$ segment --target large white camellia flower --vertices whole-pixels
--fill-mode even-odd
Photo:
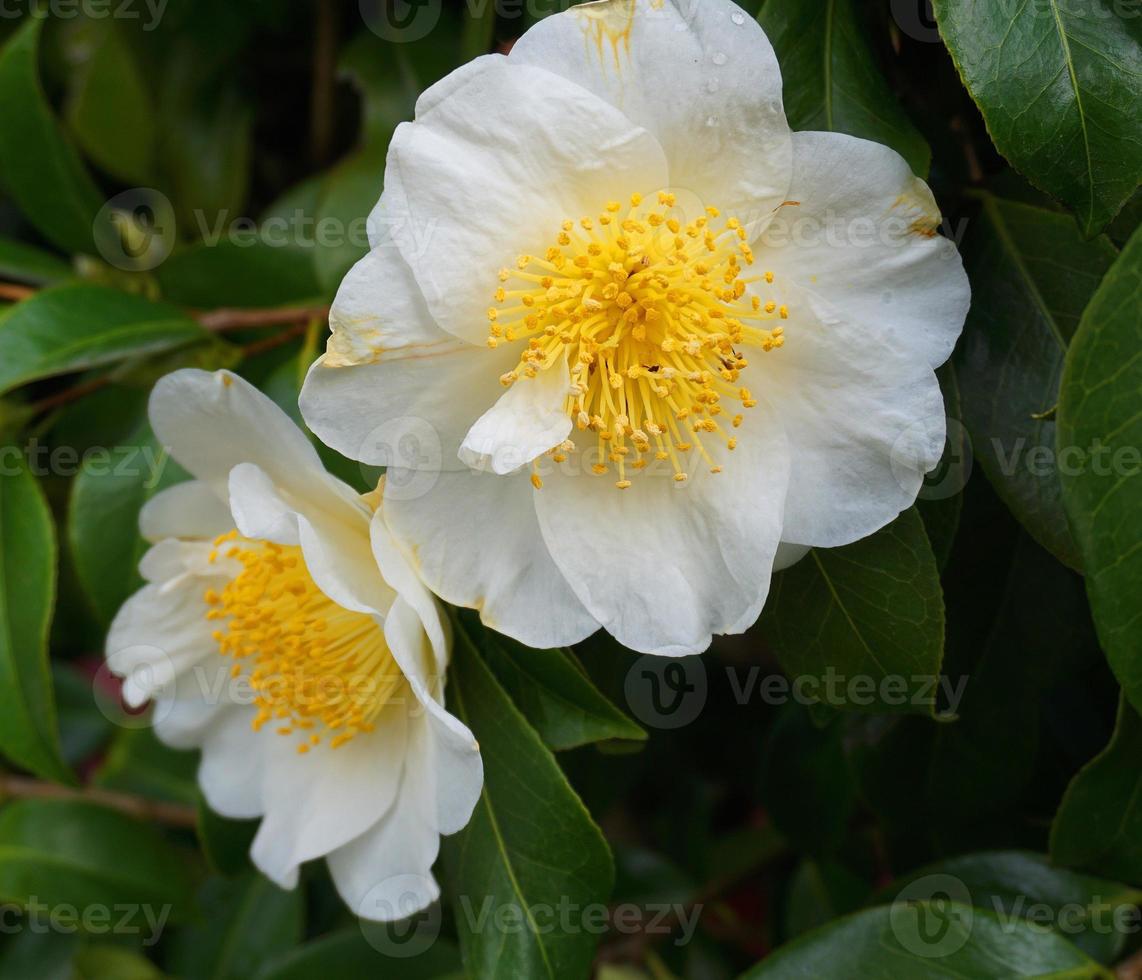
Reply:
[[[250,852],[255,865],[282,887],[295,887],[300,863],[325,856],[337,887],[350,908],[369,919],[399,919],[431,903],[440,894],[431,874],[441,836],[464,827],[482,790],[482,764],[474,736],[444,708],[443,689],[451,639],[437,603],[410,568],[371,502],[325,472],[310,441],[269,398],[229,372],[182,370],[159,381],[150,400],[150,417],[155,434],[195,479],[161,492],[145,505],[140,520],[143,535],[154,543],[140,565],[147,584],[123,605],[110,630],[107,647],[109,668],[124,679],[124,699],[134,707],[155,700],[154,723],[159,739],[176,748],[202,748],[199,784],[210,807],[228,818],[263,818]]]
[[[933,370],[948,358],[965,319],[970,291],[955,246],[937,234],[941,216],[930,191],[896,152],[875,143],[832,133],[791,133],[783,113],[779,67],[760,26],[729,0],[605,0],[544,19],[503,55],[480,57],[428,90],[392,139],[380,202],[369,223],[373,249],[346,277],[333,308],[333,337],[302,391],[302,414],[323,441],[354,459],[390,466],[385,508],[394,534],[431,588],[450,602],[479,609],[485,623],[535,647],[574,643],[602,626],[634,650],[679,656],[705,649],[713,634],[744,631],[762,610],[772,570],[814,547],[846,545],[883,527],[913,503],[944,442],[944,408]]]

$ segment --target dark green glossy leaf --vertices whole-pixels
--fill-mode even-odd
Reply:
[[[93,223],[103,203],[102,195],[53,116],[39,79],[38,52],[43,18],[31,17],[0,51],[0,119],[4,119],[4,137],[0,142],[0,186],[7,190],[29,221],[47,238],[66,251],[90,253],[93,249]]]
[[[835,861],[806,860],[800,864],[790,880],[785,903],[784,930],[787,938],[793,938],[854,910],[861,905],[869,891],[868,884],[849,869]]]
[[[962,406],[957,377],[952,362],[947,362],[937,372],[944,398],[947,421],[947,442],[939,464],[926,478],[920,491],[916,506],[921,517],[939,567],[943,571],[949,560],[959,526],[962,507],[962,491],[970,475],[971,451],[966,430],[962,423]]]
[[[222,817],[209,808],[200,792],[197,800],[198,822],[197,826],[199,839],[205,855],[213,868],[222,875],[233,876],[248,870],[251,866],[249,852],[260,824],[260,820],[233,820]]]
[[[996,851],[964,855],[927,865],[892,883],[881,892],[881,900],[890,900],[913,883],[926,880],[935,887],[944,887],[949,883],[934,880],[934,876],[949,876],[966,891],[952,896],[1004,918],[1012,917],[1054,927],[1057,932],[1100,963],[1111,963],[1120,956],[1139,919],[1136,907],[1142,898],[1142,892],[1118,882],[1082,874],[1053,866],[1045,855],[1021,851]]]
[[[66,800],[21,800],[8,804],[0,813],[0,899],[23,904],[33,897],[49,905],[70,904],[81,908],[89,905],[145,904],[157,915],[168,905],[172,919],[185,918],[191,899],[191,882],[183,855],[171,847],[156,828],[94,803]]]
[[[0,238],[0,276],[6,279],[38,285],[47,285],[67,279],[73,275],[71,267],[64,261],[49,253],[20,242]]]
[[[203,913],[203,920],[190,925],[175,935],[167,962],[168,969],[177,975],[205,980],[246,980],[254,975],[266,961],[295,947],[301,941],[304,908],[302,891],[285,892],[259,874],[251,872],[235,880],[210,879],[201,889],[198,903]]]
[[[538,650],[530,649],[508,638],[480,628],[474,617],[466,617],[487,664],[517,707],[550,749],[560,751],[611,739],[644,741],[647,733],[625,715],[598,691],[569,649]]]
[[[939,674],[943,654],[944,612],[939,572],[920,517],[914,509],[904,513],[886,529],[844,548],[814,550],[797,564],[776,576],[761,622],[786,672],[793,677],[808,675],[822,680],[810,694],[835,707],[856,711],[932,713],[934,686],[930,680]],[[835,684],[825,682],[830,675],[840,678]]]
[[[76,283],[45,290],[16,305],[0,319],[0,393],[37,379],[86,369],[207,339],[209,335],[194,321],[175,308],[104,287]]]
[[[853,0],[825,0],[821,3],[807,3],[802,0],[766,0],[757,18],[773,44],[783,72],[785,109],[793,129],[841,132],[882,143],[900,152],[917,175],[927,176],[932,153],[922,135],[914,127],[880,71],[869,48]]]
[[[66,113],[67,122],[81,148],[99,168],[127,183],[145,183],[152,177],[157,135],[150,85],[144,76],[118,24],[113,18],[99,19],[87,17],[80,22],[68,46],[75,49],[75,63]]]
[[[1124,698],[1120,706],[1114,735],[1104,751],[1083,768],[1070,784],[1056,814],[1051,831],[1050,849],[1053,860],[1062,865],[1081,868],[1127,881],[1142,888],[1142,795],[1140,791],[1139,760],[1142,756],[1142,718]]]
[[[450,708],[469,726],[479,741],[485,770],[485,787],[468,827],[444,843],[445,868],[468,973],[475,976],[521,976],[557,979],[587,974],[598,935],[578,923],[563,929],[553,911],[564,901],[579,909],[608,900],[615,875],[607,843],[567,781],[555,760],[481,659],[463,621],[457,618],[453,674],[449,688]]]
[[[177,252],[154,271],[164,299],[184,306],[208,309],[223,307],[268,307],[316,304],[321,300],[322,290],[314,274],[312,257],[303,250],[277,244],[289,240],[290,230],[280,231],[277,224],[256,229],[244,225],[234,240],[206,241]]]
[[[1113,975],[1054,932],[1038,930],[1022,922],[1006,923],[984,911],[952,902],[903,902],[860,912],[825,926],[780,949],[741,977],[745,980],[850,980],[854,977],[907,978],[911,980],[946,980],[949,976],[963,980],[994,980],[998,977],[1066,977],[1070,980],[1113,980]]]
[[[1102,230],[1134,192],[1142,176],[1142,101],[1136,97],[1142,80],[1142,23],[1136,12],[1110,0],[1071,3],[1061,0],[1011,3],[992,0],[932,0],[940,31],[968,88],[982,112],[996,147],[1032,182],[1073,209],[1087,238]]]
[[[1,447],[3,468],[0,472],[0,752],[17,764],[47,778],[67,782],[73,778],[61,759],[53,691],[48,667],[47,637],[55,599],[57,550],[52,517],[37,482],[29,472],[20,447]]]
[[[192,753],[173,749],[160,742],[149,727],[125,728],[118,734],[93,780],[96,784],[105,788],[167,802],[193,806],[198,798],[195,780],[197,757]]]
[[[1142,580],[1142,414],[1139,410],[1142,375],[1142,230],[1135,234],[1087,307],[1067,359],[1060,398],[1057,438],[1064,505],[1087,572],[1086,584],[1099,636],[1111,666],[1136,709],[1142,710],[1142,620],[1139,610]]]
[[[255,980],[310,980],[317,975],[344,978],[357,977],[399,975],[402,980],[458,980],[463,977],[459,952],[455,945],[445,940],[437,940],[424,952],[397,960],[370,945],[359,928],[337,932],[299,947],[266,962],[253,976]]]
[[[1086,305],[1115,256],[1114,248],[1105,237],[1084,243],[1070,220],[1063,214],[987,196],[965,242],[966,263],[973,287],[973,303],[954,359],[965,419],[977,459],[1006,505],[1042,545],[1075,568],[1080,560],[1065,522],[1054,449],[1056,424],[1050,414],[1059,401],[1059,385],[1065,354]]]
[[[94,679],[70,664],[57,662],[52,665],[52,675],[57,706],[62,757],[70,767],[78,767],[90,759],[109,741],[114,730],[111,720],[99,709],[94,697],[93,687]]]
[[[144,424],[121,446],[88,454],[73,484],[68,516],[68,532],[73,560],[80,580],[97,614],[108,625],[119,607],[143,583],[137,567],[148,546],[138,532],[139,513],[145,502],[162,489],[187,477],[153,436],[148,425]]]
[[[318,227],[328,229],[331,241],[323,247],[319,247],[315,256],[317,275],[324,291],[334,293],[345,275],[369,250],[366,221],[381,194],[386,145],[382,143],[361,150],[341,162],[327,177],[318,204]]]
[[[63,935],[46,930],[42,932],[24,930],[13,936],[0,948],[0,980],[26,980],[30,977],[35,977],[39,980],[75,980],[73,962],[80,945],[80,938],[76,935]]]

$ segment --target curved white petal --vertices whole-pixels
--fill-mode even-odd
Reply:
[[[767,594],[771,569],[782,531],[782,515],[789,476],[789,450],[779,424],[759,407],[745,418],[735,453],[711,446],[711,455],[725,469],[716,475],[701,467],[684,483],[675,482],[672,474],[647,470],[633,477],[629,490],[616,490],[613,477],[581,473],[550,478],[535,496],[538,519],[552,557],[588,611],[625,646],[641,652],[679,657],[703,651],[714,634],[743,631],[758,617]]]
[[[182,369],[159,379],[150,397],[149,414],[156,436],[188,471],[211,487],[220,498],[227,499],[229,472],[241,462],[257,462],[279,485],[295,487],[298,492],[307,492],[316,483],[315,493],[325,493],[326,474],[312,444],[292,420],[265,395],[229,370],[211,373],[195,369]]]
[[[249,819],[263,815],[262,782],[265,765],[265,750],[272,734],[252,731],[251,723],[255,712],[248,706],[221,711],[204,731],[201,760],[198,772],[198,782],[207,803],[213,811],[231,819]]]
[[[299,864],[335,851],[373,826],[395,802],[407,746],[408,720],[405,705],[389,705],[383,712],[373,733],[358,736],[336,750],[325,743],[304,756],[298,753],[295,738],[280,737],[267,729],[255,735],[268,742],[262,749],[261,798],[265,815],[251,850],[251,858],[259,869],[282,887],[293,887]]]
[[[539,68],[495,59],[466,77],[412,123],[400,125],[391,141],[380,213],[388,224],[388,233],[406,259],[439,326],[456,336],[481,345],[489,333],[486,312],[498,285],[497,272],[522,253],[542,253],[555,242],[563,220],[597,213],[610,201],[664,188],[669,173],[658,141],[608,103],[573,82]]]
[[[377,921],[394,921],[406,918],[428,906],[439,897],[440,891],[430,871],[439,851],[439,836],[433,817],[431,771],[423,766],[429,735],[423,721],[413,724],[409,734],[409,755],[395,802],[381,820],[358,837],[328,854],[328,864],[339,893],[350,909],[363,919]]]
[[[564,441],[571,432],[572,421],[564,406],[571,385],[565,352],[559,361],[531,378],[521,378],[507,390],[489,410],[472,426],[460,448],[459,457],[473,469],[488,470],[499,475],[512,473]]]
[[[785,542],[822,547],[841,546],[860,539],[884,527],[915,502],[925,474],[936,465],[942,453],[945,434],[944,402],[933,370],[911,352],[869,334],[865,326],[832,309],[818,298],[806,295],[795,299],[786,331],[787,343],[751,367],[750,384],[774,406],[790,440],[792,468],[782,536]]]
[[[329,322],[332,333],[327,345],[326,366],[339,368],[397,358],[414,357],[443,340],[455,339],[441,331],[434,321],[408,265],[392,242],[386,242],[373,249],[353,266],[340,285],[330,312]]]
[[[422,741],[410,746],[409,765],[423,770],[430,783],[428,791],[432,806],[433,826],[442,834],[455,833],[466,825],[480,796],[483,784],[483,768],[478,744],[470,730],[443,707],[443,683],[422,673],[424,666],[432,661],[417,610],[399,598],[386,621],[385,632],[389,646],[427,713],[427,729]]]
[[[285,500],[268,475],[255,463],[241,463],[231,471],[229,480],[231,509],[234,523],[241,534],[249,539],[271,541],[284,546],[296,546],[299,542],[296,509]]]
[[[311,367],[301,394],[300,407],[307,425],[329,446],[349,458],[368,464],[420,471],[432,475],[444,470],[461,470],[467,468],[458,456],[459,448],[471,426],[504,392],[498,378],[518,361],[519,352],[506,349],[495,351],[465,343],[440,332],[436,342],[411,354],[348,367],[331,367],[324,356]]]
[[[783,281],[789,281],[825,299],[837,311],[868,334],[914,354],[934,369],[947,360],[960,334],[970,302],[970,286],[955,244],[939,235],[940,210],[925,182],[914,176],[903,158],[887,146],[839,133],[807,132],[794,134],[794,175],[789,197],[800,205],[784,208],[763,235],[757,260]]]
[[[779,546],[775,558],[773,568],[774,572],[781,571],[796,564],[807,555],[810,550],[809,546],[794,544],[782,541]]]
[[[536,521],[532,485],[525,473],[502,477],[471,471],[441,474],[430,491],[417,495],[398,492],[406,475],[391,469],[386,479],[384,507],[388,526],[422,579],[439,597],[453,604],[478,609],[485,624],[538,649],[578,643],[598,628],[553,562]]]
[[[233,522],[224,498],[207,484],[195,479],[164,489],[143,504],[139,516],[140,533],[147,540],[153,542],[166,538],[197,538],[212,539],[232,529]]]
[[[731,0],[612,0],[606,3],[587,4],[541,20],[513,46],[510,61],[545,68],[591,90],[655,136],[667,155],[672,189],[693,191],[704,206],[713,205],[737,215],[745,223],[758,228],[785,199],[790,180],[792,155],[789,130],[782,104],[782,80],[773,48],[756,21]]]

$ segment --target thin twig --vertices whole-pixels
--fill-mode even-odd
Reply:
[[[0,283],[0,300],[9,300],[15,302],[21,301],[35,294],[37,290],[33,287],[20,284],[10,283]]]
[[[271,350],[283,345],[296,338],[304,335],[309,328],[309,323],[300,323],[287,330],[267,338],[249,344],[242,347],[243,356],[248,357]]]
[[[52,411],[104,388],[110,383],[110,378],[103,376],[79,384],[56,393],[35,403],[31,406],[33,414],[40,415]]]
[[[151,800],[141,797],[109,791],[96,787],[77,789],[28,778],[0,773],[0,798],[66,800],[91,802],[146,821],[160,823],[171,827],[192,828],[197,825],[197,815],[194,807]]]
[[[205,328],[213,332],[224,332],[232,330],[295,324],[300,323],[306,324],[315,319],[324,319],[328,317],[330,308],[326,305],[317,307],[304,307],[261,309],[230,309],[226,308],[194,313],[194,318]]]

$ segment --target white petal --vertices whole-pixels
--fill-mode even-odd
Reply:
[[[407,474],[390,470],[385,482],[385,510],[387,523],[409,560],[430,589],[447,602],[480,610],[483,623],[538,649],[578,643],[598,628],[553,562],[538,528],[530,479],[524,474],[502,477],[471,471],[441,474],[430,491],[417,495],[398,492]]]
[[[247,382],[227,370],[211,373],[194,369],[182,369],[164,377],[156,384],[150,399],[150,418],[156,436],[191,474],[208,484],[220,498],[227,499],[229,471],[242,462],[258,462],[276,483],[301,489],[309,486],[317,476],[324,478],[324,470],[312,444],[297,426],[271,400]]]
[[[937,234],[942,217],[928,185],[914,175],[900,154],[880,144],[837,133],[806,132],[794,135],[794,176],[789,198],[801,204],[783,209],[762,237],[757,261],[778,275],[823,298],[847,320],[919,358],[934,369],[947,360],[962,329],[970,301],[970,288],[956,245]]]
[[[937,464],[943,449],[945,427],[944,402],[933,370],[916,356],[870,334],[865,326],[837,313],[816,297],[802,296],[793,302],[785,346],[755,361],[749,381],[755,391],[763,391],[779,415],[791,443],[792,469],[782,537],[785,542],[832,548],[856,541],[887,525],[915,501],[925,473]]]
[[[467,824],[482,791],[483,769],[478,744],[468,728],[444,709],[442,700],[443,684],[423,674],[423,666],[431,662],[429,647],[418,612],[402,599],[398,599],[386,620],[385,634],[391,649],[427,713],[427,729],[423,740],[410,747],[409,765],[423,772],[429,785],[427,791],[432,808],[433,825],[441,834],[455,833]]]
[[[331,367],[323,356],[310,370],[301,394],[300,405],[304,420],[322,441],[348,458],[379,466],[393,466],[435,474],[442,470],[461,470],[467,468],[458,456],[459,447],[471,426],[504,392],[498,378],[518,362],[519,352],[506,349],[494,351],[462,342],[440,332],[439,341],[406,357],[388,355],[378,362],[347,367]]]
[[[267,741],[262,757],[261,795],[265,816],[251,850],[252,861],[272,880],[285,887],[292,887],[300,863],[328,854],[364,833],[392,806],[397,793],[407,745],[408,718],[405,705],[389,705],[383,712],[373,733],[358,736],[334,751],[327,742],[303,756],[297,752],[297,741],[265,730],[257,735]]]
[[[250,539],[271,541],[284,546],[296,546],[298,541],[297,511],[286,502],[267,474],[253,463],[240,463],[231,471],[229,481],[231,508],[235,525],[242,535]]]
[[[444,334],[435,323],[407,264],[396,247],[390,242],[374,249],[358,261],[342,281],[331,309],[329,321],[332,332],[328,344],[325,362],[328,367],[344,367],[387,359],[417,356],[424,349],[452,336]]]
[[[797,563],[806,556],[811,549],[807,546],[787,543],[783,541],[779,546],[775,558],[773,568],[774,572],[781,571]]]
[[[563,220],[597,213],[608,201],[662,188],[667,178],[666,161],[656,140],[611,105],[577,85],[542,69],[497,60],[469,75],[413,123],[398,127],[390,146],[381,211],[438,324],[448,332],[477,344],[485,342],[488,331],[486,311],[499,284],[496,273],[522,253],[543,253],[554,243]]]
[[[714,634],[741,632],[757,618],[768,592],[770,572],[781,535],[781,521],[789,473],[789,451],[779,425],[757,408],[745,419],[735,453],[710,447],[711,454],[725,469],[716,475],[699,466],[685,483],[676,483],[672,475],[647,470],[633,477],[629,490],[617,490],[613,475],[569,474],[548,480],[535,497],[540,526],[552,557],[585,606],[623,645],[637,651],[677,657],[703,651]]]
[[[413,726],[410,736],[409,754],[399,792],[392,807],[379,822],[355,839],[329,854],[328,864],[338,891],[349,908],[364,920],[393,921],[403,919],[428,906],[439,897],[439,889],[431,873],[439,848],[439,836],[432,818],[431,791],[431,772],[421,765],[425,757],[426,726],[422,723]]]
[[[207,484],[196,480],[191,480],[162,490],[144,504],[139,515],[140,532],[146,540],[154,542],[166,538],[197,538],[212,539],[232,529],[233,523],[226,501]]]
[[[488,470],[500,475],[512,473],[564,441],[571,431],[572,421],[564,406],[570,387],[570,375],[565,352],[560,360],[533,378],[520,377],[470,429],[459,451],[460,459],[475,469]]]
[[[199,785],[210,808],[225,817],[232,819],[249,819],[263,815],[262,784],[265,766],[265,750],[275,736],[267,732],[255,732],[250,725],[255,712],[248,706],[230,708],[219,713],[204,733],[198,777]]]
[[[782,79],[773,49],[756,21],[731,0],[642,0],[617,2],[585,5],[541,20],[514,45],[509,60],[545,68],[591,90],[655,136],[667,154],[672,188],[693,191],[704,205],[714,205],[756,227],[785,200],[791,172],[790,134],[782,105]]]

